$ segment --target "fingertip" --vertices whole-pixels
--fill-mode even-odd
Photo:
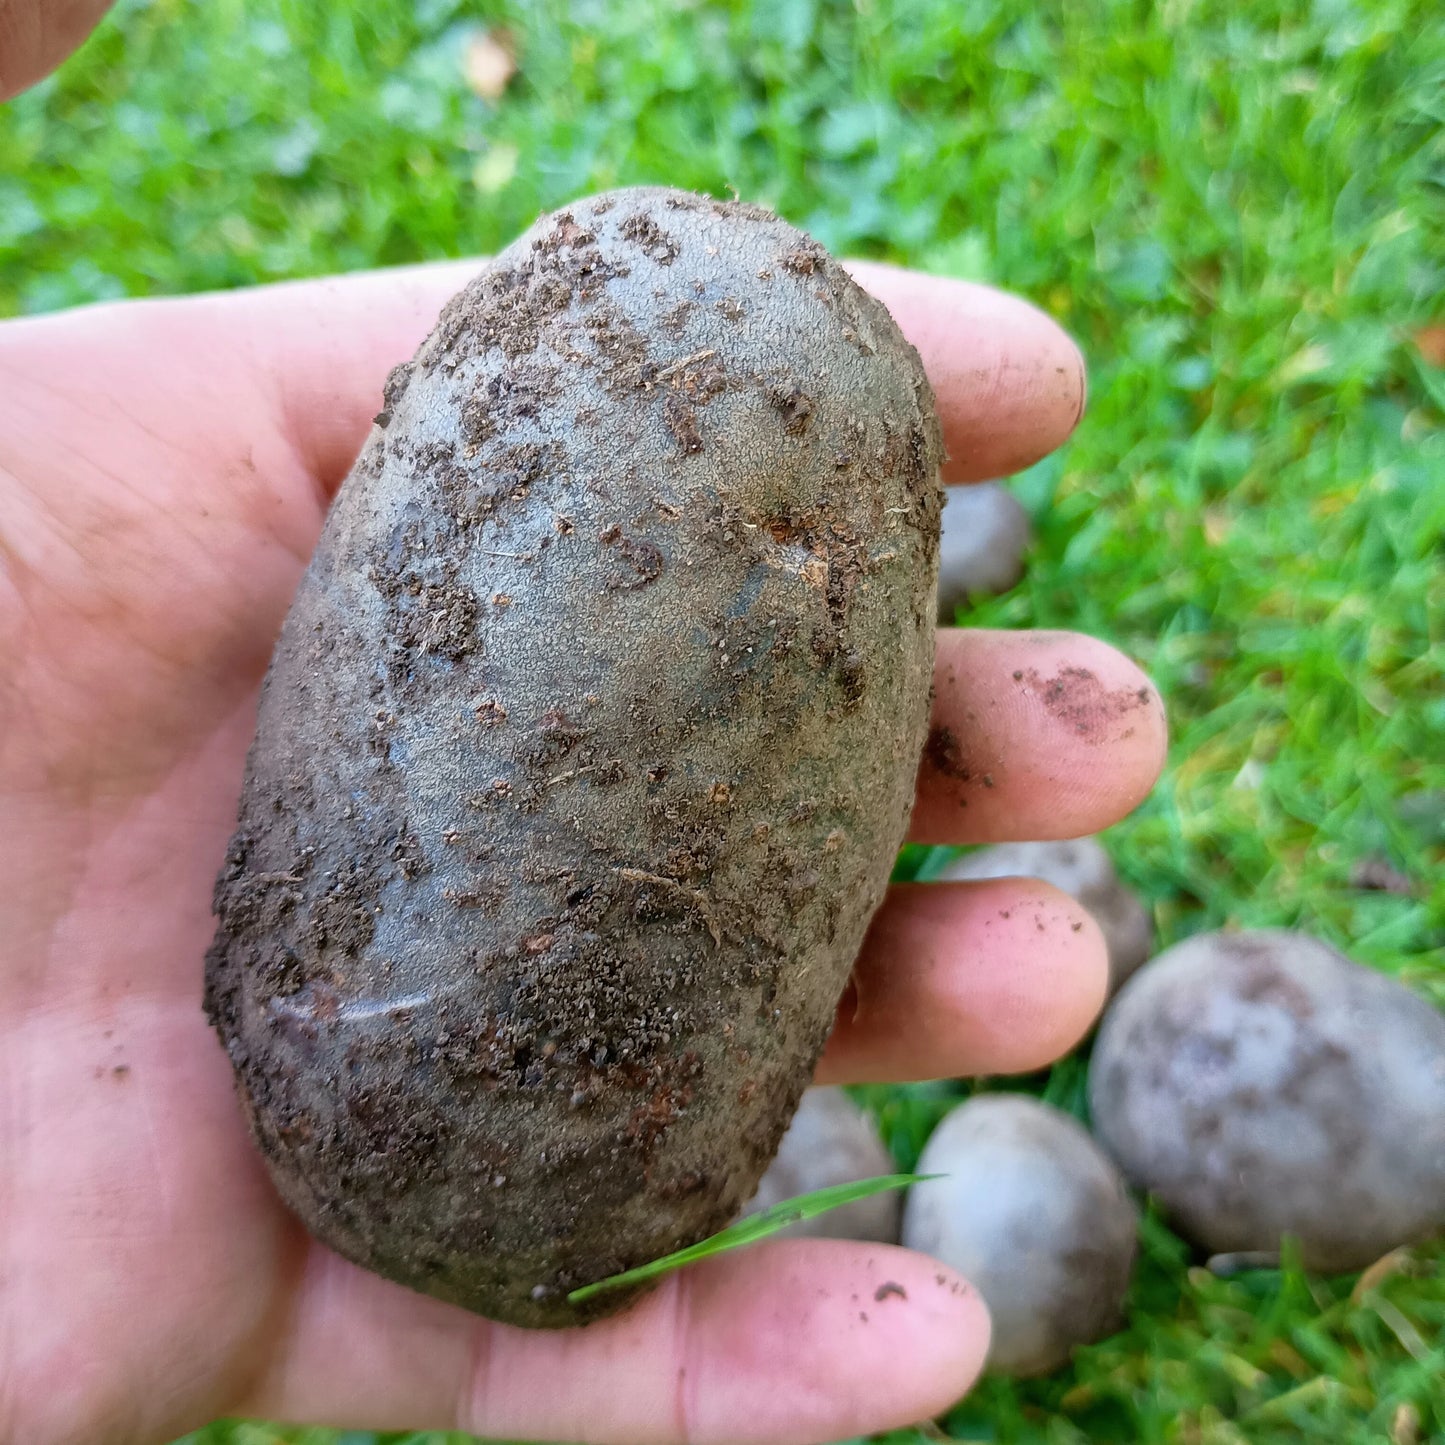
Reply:
[[[920,770],[910,840],[940,844],[1069,839],[1100,831],[1126,815],[1148,795],[1163,766],[1167,748],[1167,722],[1161,696],[1140,668],[1116,648],[1087,635],[1055,631],[1011,632],[945,628],[938,633],[933,717]]]
[[[872,1292],[873,1308],[870,1321],[903,1297],[886,1293],[891,1283],[906,1291],[911,1310],[887,1322],[895,1334],[888,1344],[895,1357],[890,1377],[911,1396],[886,1418],[863,1423],[860,1429],[876,1431],[934,1418],[956,1404],[976,1382],[985,1367],[993,1329],[986,1305],[979,1291],[959,1273],[928,1256],[900,1248],[879,1259],[875,1275],[881,1282]]]
[[[1108,980],[1108,949],[1098,924],[1076,900],[1040,880],[1019,877],[972,882],[896,884],[872,924],[847,997],[819,1067],[818,1081],[852,1083],[1032,1072],[1053,1062],[1087,1034],[1103,1006]]]
[[[933,1416],[955,1403],[978,1377],[987,1354],[991,1327],[983,1300],[968,1282],[932,1258],[899,1247],[806,1239],[758,1246],[735,1258],[717,1260],[695,1308],[717,1323],[721,1334],[706,1350],[708,1370],[692,1399],[691,1435],[697,1439],[763,1445],[836,1439],[902,1427]],[[740,1410],[739,1383],[764,1381],[777,1376],[777,1392],[752,1391],[753,1408]]]
[[[994,1061],[988,1072],[1022,1074],[1048,1067],[1073,1049],[1087,1035],[1102,1011],[1108,991],[1109,961],[1107,942],[1098,923],[1074,898],[1048,883],[1032,877],[989,880],[957,886],[976,890],[971,905],[997,925],[992,943],[994,966],[990,971],[991,1007],[973,1012],[990,1036],[980,1040],[980,1054]]]

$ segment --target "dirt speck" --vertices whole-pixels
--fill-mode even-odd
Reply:
[[[800,435],[806,431],[814,411],[814,401],[796,384],[775,386],[770,393],[770,400],[783,418],[785,431],[791,435]]]
[[[811,240],[788,249],[780,258],[780,263],[784,269],[800,276],[810,276],[824,268],[828,255],[821,245]]]
[[[660,577],[665,569],[663,554],[655,544],[645,539],[628,536],[619,524],[612,524],[601,533],[600,540],[612,553],[618,564],[617,568],[607,579],[605,585],[609,590],[632,591],[646,586]]]
[[[636,243],[639,250],[659,265],[670,266],[680,253],[680,247],[673,237],[662,229],[651,217],[639,212],[628,218],[621,227],[622,236]]]
[[[930,729],[925,746],[925,759],[936,771],[948,777],[965,782],[972,781],[974,774],[956,734],[948,727],[939,723]]]
[[[667,396],[664,403],[664,424],[684,455],[694,455],[703,451],[703,444],[694,408],[680,395],[674,393]]]
[[[892,1296],[907,1300],[908,1296],[905,1288],[900,1284],[894,1281],[887,1281],[879,1286],[874,1295],[875,1302],[881,1302]]]
[[[1045,679],[1033,668],[1013,675],[1023,683],[1025,690],[1038,699],[1049,714],[1083,740],[1096,744],[1112,740],[1116,736],[1119,722],[1151,704],[1152,694],[1147,688],[1108,688],[1091,669],[1065,665],[1052,677]]]

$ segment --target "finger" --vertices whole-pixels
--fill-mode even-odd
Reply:
[[[107,11],[111,0],[0,0],[0,101],[4,101],[45,76],[81,45]]]
[[[1122,818],[1144,799],[1162,769],[1168,737],[1162,700],[1143,673],[1117,650],[1095,639],[1074,633],[943,629],[938,632],[932,721],[920,769],[910,837],[914,842],[946,844],[1067,839],[1097,832]]]
[[[316,1246],[290,1325],[275,1345],[273,1363],[239,1410],[275,1418],[374,1428],[453,1428],[488,1437],[568,1440],[621,1445],[818,1442],[902,1426],[945,1409],[968,1387],[982,1365],[989,1333],[986,1311],[971,1287],[933,1260],[898,1248],[823,1240],[758,1245],[673,1274],[624,1314],[583,1329],[532,1332],[494,1324],[368,1275]]]
[[[895,885],[872,923],[818,1072],[819,1082],[880,1082],[1028,1072],[1052,1063],[1083,1037],[1103,1006],[1108,976],[1108,951],[1098,925],[1076,901],[1040,880],[1016,878],[981,882]]]
[[[948,457],[943,478],[952,484],[1007,476],[1047,456],[1067,439],[1082,416],[1086,399],[1086,371],[1080,349],[1053,320],[1021,298],[984,285],[941,278],[873,262],[854,262],[848,267],[857,280],[888,307],[909,341],[918,349],[936,394]]]
[[[1059,446],[1075,426],[1084,406],[1084,368],[1078,348],[1056,324],[1027,302],[989,287],[941,279],[870,262],[851,267],[863,284],[885,302],[919,352],[936,391],[949,459],[944,478],[957,482],[1000,476],[1030,464]],[[245,321],[258,363],[298,449],[327,486],[339,485],[364,441],[389,368],[410,357],[434,324],[442,306],[483,264],[467,260],[293,283],[202,299]]]

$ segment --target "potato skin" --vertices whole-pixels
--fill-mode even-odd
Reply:
[[[660,189],[609,192],[542,218],[448,305],[412,362],[393,371],[373,434],[337,499],[286,622],[265,685],[233,842],[216,887],[217,935],[207,961],[207,1009],[230,1054],[250,1121],[281,1194],[322,1240],[371,1270],[495,1318],[533,1327],[575,1324],[627,1303],[619,1293],[573,1308],[566,1292],[699,1239],[731,1219],[755,1189],[809,1078],[907,822],[928,712],[938,545],[940,434],[922,366],[889,317],[817,244],[760,208]]]

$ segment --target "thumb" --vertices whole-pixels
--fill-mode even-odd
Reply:
[[[0,102],[8,99],[51,72],[83,43],[109,8],[110,0],[0,0]]]

